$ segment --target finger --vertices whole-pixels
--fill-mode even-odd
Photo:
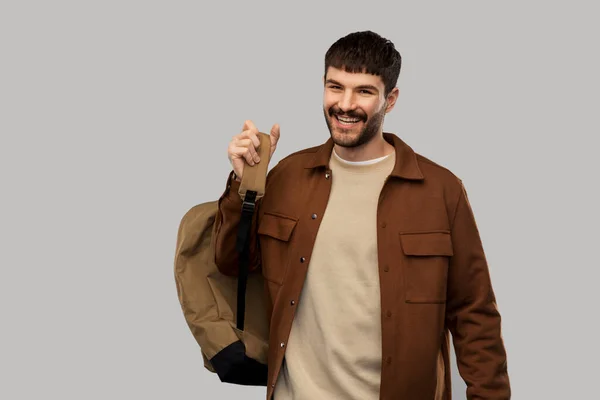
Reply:
[[[280,128],[279,124],[274,124],[272,128],[271,129],[270,134],[271,146],[273,146],[277,145],[277,143],[280,137]]]
[[[243,130],[250,130],[256,132],[254,133],[258,133],[258,130],[254,124],[251,120],[246,120],[244,124]]]
[[[251,139],[256,149],[260,147],[260,140],[258,137],[258,135],[251,130],[246,130],[241,133],[238,137],[241,138],[247,138]]]
[[[270,156],[272,156],[275,150],[280,137],[280,127],[278,124],[274,124],[270,132]]]
[[[243,131],[242,133],[247,132],[255,134],[253,135],[258,135],[258,130],[255,125],[251,120],[246,120],[244,124]],[[255,141],[255,145],[258,147],[260,145],[260,141],[258,141],[258,145]]]
[[[251,146],[247,148],[247,152],[244,155],[244,157],[247,163],[252,166],[257,162],[256,159],[257,155],[252,146]]]
[[[250,145],[248,148],[251,157],[256,163],[260,162],[260,158],[258,153],[256,149],[255,149],[253,145]]]
[[[242,147],[246,148],[249,147],[252,142],[252,140],[248,138],[246,139],[236,139],[234,143],[234,147]]]
[[[260,162],[260,157],[258,153],[254,147],[253,142],[249,139],[241,139],[232,145],[232,147],[237,148],[246,148],[250,155],[250,158],[253,159],[256,163]]]
[[[246,162],[247,163],[252,166],[255,165],[255,162],[250,151],[249,152],[249,148],[243,147],[236,147],[232,149],[232,154],[237,158],[243,158]]]
[[[248,139],[238,139],[236,136],[230,143],[228,147],[228,157],[231,161],[232,158],[239,158],[243,156],[243,152],[247,151],[248,146],[250,146],[252,140]],[[239,150],[241,149],[247,149],[245,150]]]

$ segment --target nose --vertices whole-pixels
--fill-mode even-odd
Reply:
[[[354,104],[354,97],[352,91],[345,91],[343,95],[340,98],[338,102],[338,106],[343,112],[347,112],[348,111],[353,110],[356,108],[356,104]]]

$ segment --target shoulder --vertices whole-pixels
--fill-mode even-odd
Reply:
[[[315,146],[297,151],[290,154],[281,159],[277,164],[273,166],[269,173],[270,176],[280,175],[279,174],[285,171],[286,175],[295,172],[301,171],[306,163],[310,161],[310,160],[319,149],[322,146],[318,145],[319,146]]]
[[[446,204],[446,208],[451,216],[454,212],[459,202],[459,199],[464,195],[465,191],[462,179],[447,167],[436,162],[420,154],[414,153],[419,167],[424,177],[423,187],[430,195],[443,198]]]
[[[294,166],[295,164],[302,163],[309,160],[323,145],[319,145],[308,148],[303,149],[290,154],[282,159],[278,164],[280,164],[283,166]]]
[[[446,185],[460,185],[462,181],[456,174],[447,167],[431,160],[421,154],[415,152],[415,157],[419,167],[425,178],[433,183],[436,183]]]

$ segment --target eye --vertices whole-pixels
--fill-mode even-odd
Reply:
[[[372,92],[368,90],[364,89],[360,90],[360,93],[367,94],[372,94]]]

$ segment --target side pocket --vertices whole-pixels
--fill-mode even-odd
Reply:
[[[400,240],[404,258],[403,268],[405,280],[405,300],[409,303],[445,303],[449,262],[450,258],[453,254],[453,249],[450,232],[444,230],[422,232],[400,232]]]

